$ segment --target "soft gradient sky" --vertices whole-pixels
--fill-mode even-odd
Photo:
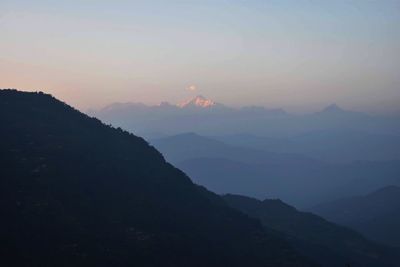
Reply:
[[[17,88],[27,90],[44,90],[79,108],[99,107],[112,102],[141,102],[153,104],[163,101],[178,102],[199,93],[220,102],[236,106],[253,104],[284,108],[295,111],[313,110],[334,102],[346,108],[371,111],[392,111],[400,108],[400,1],[339,1],[314,0],[240,1],[172,1],[74,0],[64,1],[0,0],[0,88]]]

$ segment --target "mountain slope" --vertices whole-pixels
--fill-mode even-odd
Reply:
[[[301,251],[324,266],[346,266],[347,263],[353,266],[394,266],[398,259],[395,255],[396,250],[378,245],[365,239],[359,234],[351,230],[329,222],[313,214],[309,213],[301,212],[279,200],[271,200],[267,199],[263,201],[237,195],[226,195],[222,197],[229,205],[247,214],[252,217],[260,219],[265,227],[274,229],[287,234],[288,240]]]
[[[226,206],[219,197],[193,184],[187,176],[164,160],[160,153],[150,146],[142,139],[121,130],[112,128],[79,112],[50,96],[40,93],[24,93],[12,90],[0,90],[0,209],[2,216],[0,223],[0,233],[2,244],[0,251],[0,265],[5,266],[314,266],[300,256],[284,241],[277,235],[263,228],[259,223]]]
[[[366,236],[372,239],[386,244],[400,247],[400,232],[399,228],[400,222],[400,187],[396,186],[387,186],[364,196],[360,196],[341,199],[332,202],[321,204],[311,209],[315,213],[334,222],[353,228],[362,233]]]
[[[367,192],[388,184],[400,184],[400,166],[399,161],[378,162],[356,162],[348,164],[333,164],[311,159],[301,155],[271,152],[231,145],[209,138],[190,133],[158,139],[151,142],[170,162],[184,171],[197,183],[205,186],[216,193],[232,193],[251,196],[262,199],[267,196],[280,198],[289,203],[298,207],[307,207],[333,199]]]

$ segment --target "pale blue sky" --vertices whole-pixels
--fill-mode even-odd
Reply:
[[[333,101],[347,108],[372,111],[388,111],[400,109],[400,1],[297,1],[101,1],[97,0],[43,1],[0,0],[0,88],[10,87],[28,90],[44,90],[80,108],[97,107],[116,101],[125,102],[130,101],[154,104],[164,100],[176,102],[199,93],[221,102],[236,106],[253,104],[284,108],[295,111],[315,110]],[[184,88],[194,84],[198,90],[192,93]]]

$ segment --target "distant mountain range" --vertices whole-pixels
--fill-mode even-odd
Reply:
[[[184,171],[196,182],[218,193],[232,193],[256,197],[262,199],[269,197],[280,198],[289,203],[298,207],[306,207],[341,197],[363,194],[389,184],[400,185],[400,161],[385,161],[379,162],[361,161],[343,164],[328,163],[298,154],[267,152],[259,149],[237,146],[191,133],[153,140],[149,142],[162,152],[166,159]]]
[[[208,136],[240,134],[244,133],[268,137],[291,137],[314,131],[324,131],[328,130],[365,132],[377,134],[400,134],[400,126],[397,122],[399,117],[386,117],[372,116],[357,112],[344,110],[336,105],[331,105],[319,112],[306,115],[292,115],[281,109],[270,109],[254,106],[239,108],[232,108],[201,96],[197,96],[189,101],[176,105],[165,102],[155,106],[149,106],[142,104],[124,103],[115,103],[99,110],[90,110],[89,115],[95,116],[106,122],[146,137],[154,137],[151,135],[173,135],[186,132],[193,132]]]
[[[312,211],[329,220],[352,228],[362,233],[369,238],[385,244],[400,247],[400,186],[387,186],[374,192],[361,196],[345,198],[319,205],[312,208]]]
[[[375,161],[400,160],[400,117],[393,116],[389,117],[372,116],[358,112],[344,110],[334,104],[327,107],[319,112],[305,115],[297,115],[289,114],[281,109],[269,109],[262,107],[255,107],[231,108],[202,96],[198,96],[190,100],[176,105],[164,102],[156,106],[148,106],[143,104],[121,103],[113,104],[99,110],[90,112],[89,114],[115,126],[143,136],[147,140],[175,135],[190,132],[205,136],[209,136],[229,144],[272,152],[295,154],[302,154],[308,157],[329,162],[343,163],[361,160]]]

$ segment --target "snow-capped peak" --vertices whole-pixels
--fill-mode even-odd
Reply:
[[[216,105],[216,103],[215,102],[200,95],[199,95],[192,99],[179,104],[177,106],[181,108],[188,107],[195,107],[208,108]]]

